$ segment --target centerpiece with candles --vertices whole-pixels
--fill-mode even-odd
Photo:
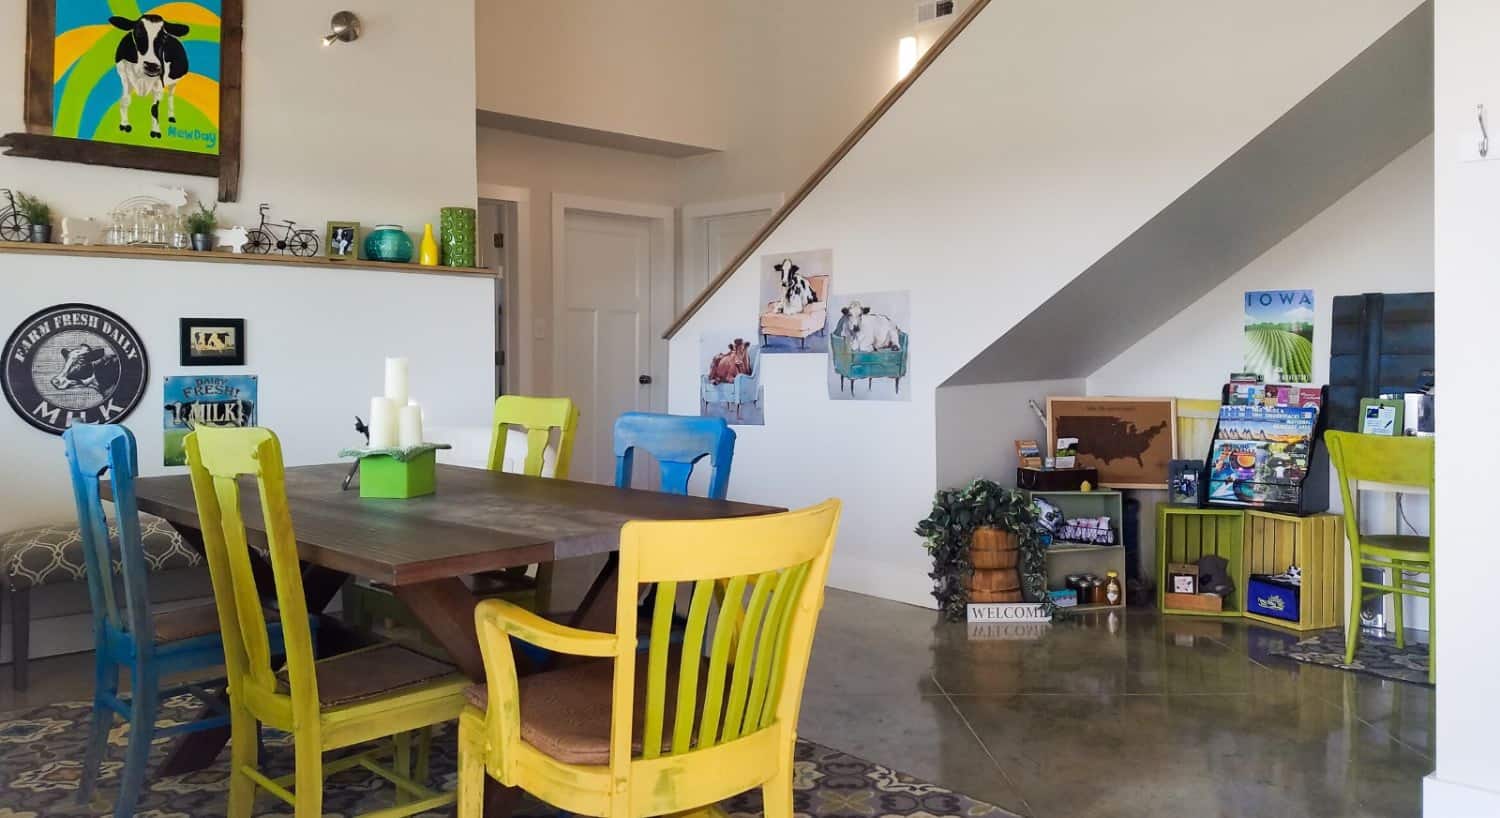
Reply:
[[[403,357],[386,358],[384,396],[371,397],[367,447],[341,450],[340,456],[358,458],[361,498],[406,499],[435,493],[437,450],[451,448],[447,445],[423,441],[423,417],[420,405],[408,397],[408,360]]]

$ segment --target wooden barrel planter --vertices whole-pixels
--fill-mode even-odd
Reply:
[[[970,561],[974,570],[968,581],[969,601],[976,603],[1003,603],[1024,601],[1017,567],[1019,560],[1018,539],[1014,533],[991,527],[983,527],[975,529],[970,548]]]

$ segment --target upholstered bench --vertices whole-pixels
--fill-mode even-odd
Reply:
[[[26,688],[30,617],[30,592],[34,587],[85,580],[85,563],[79,529],[75,522],[23,529],[0,535],[0,590],[9,595],[11,625],[14,687],[19,690]],[[201,565],[203,556],[183,541],[180,535],[163,519],[141,513],[141,531],[146,563],[150,571],[156,572]],[[113,541],[117,538],[115,524],[111,519],[110,532]],[[117,575],[121,569],[116,560],[112,569]]]

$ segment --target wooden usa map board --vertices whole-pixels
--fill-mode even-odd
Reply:
[[[1049,455],[1055,453],[1058,437],[1078,437],[1077,466],[1097,468],[1101,486],[1119,489],[1163,489],[1167,488],[1169,465],[1176,450],[1176,411],[1174,398],[1076,397],[1049,397],[1047,407]]]

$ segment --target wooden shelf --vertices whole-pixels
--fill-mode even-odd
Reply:
[[[0,241],[0,253],[9,253],[148,260],[307,267],[330,269],[340,268],[413,274],[497,278],[496,271],[486,268],[452,267],[430,267],[409,263],[392,263],[363,260],[336,261],[323,257],[302,257],[286,255],[219,252],[206,253],[166,248],[137,246],[40,244]]]
[[[1082,612],[1101,611],[1115,609],[1124,609],[1126,605],[1122,602],[1117,604],[1099,603],[1081,604],[1064,608],[1059,608],[1059,610],[1070,612]]]
[[[1122,549],[1122,545],[1099,545],[1061,541],[1055,541],[1054,545],[1045,549],[1046,553],[1076,553],[1109,551]]]

